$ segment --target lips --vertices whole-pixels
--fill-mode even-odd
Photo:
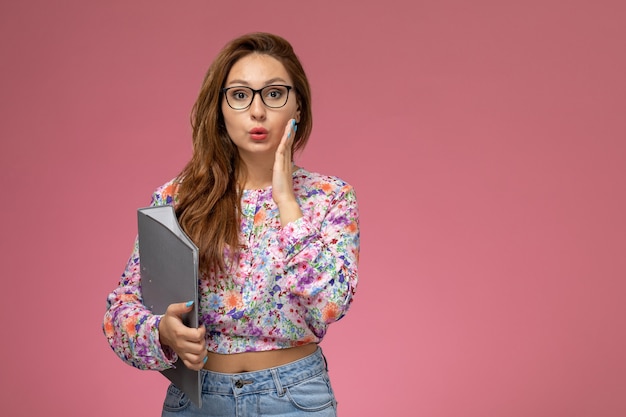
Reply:
[[[267,137],[268,133],[268,132],[265,128],[261,127],[255,127],[249,131],[250,137],[254,140],[263,140]]]

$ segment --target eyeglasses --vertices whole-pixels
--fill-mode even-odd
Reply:
[[[239,86],[224,88],[222,90],[230,107],[235,110],[243,110],[248,108],[252,103],[256,94],[259,94],[264,105],[270,108],[280,108],[286,105],[288,100],[289,92],[293,87],[286,85],[269,85],[257,90],[247,87]]]

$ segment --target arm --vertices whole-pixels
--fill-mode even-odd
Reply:
[[[313,197],[312,204],[321,206],[313,209],[314,213],[311,217],[304,216],[294,193],[292,178],[293,163],[291,150],[297,128],[295,119],[291,119],[287,125],[282,139],[276,151],[273,169],[272,196],[279,209],[281,226],[278,241],[284,260],[287,289],[302,298],[308,308],[309,322],[322,337],[327,324],[340,319],[346,313],[356,288],[357,280],[357,266],[359,250],[359,223],[356,197],[352,187],[342,182],[318,183],[319,189],[313,191],[324,196],[319,200]],[[320,225],[312,222],[323,209],[327,209]],[[281,283],[279,287],[286,285]]]
[[[111,347],[120,358],[131,366],[141,369],[160,370],[170,368],[177,359],[176,355],[170,350],[162,347],[159,341],[159,333],[158,328],[162,316],[152,314],[142,303],[138,243],[136,239],[133,251],[117,288],[107,296],[107,310],[104,316],[103,330]]]
[[[280,230],[279,241],[285,264],[285,277],[290,291],[302,298],[307,307],[311,324],[322,333],[327,325],[343,317],[347,311],[356,289],[358,279],[357,268],[359,249],[359,222],[357,202],[353,188],[347,184],[332,190],[335,194],[324,196],[329,208],[324,213],[317,200],[310,216],[306,215],[288,224]],[[314,216],[319,214],[324,216],[319,225],[315,226]]]
[[[177,358],[176,354],[170,349],[161,345],[159,338],[159,327],[162,316],[152,314],[142,303],[138,241],[135,240],[134,249],[120,280],[118,287],[107,296],[107,310],[104,315],[103,330],[111,347],[120,358],[130,365],[140,369],[163,370],[172,367]],[[162,192],[168,188],[161,188],[152,195],[151,206],[167,204],[172,202],[171,194]]]

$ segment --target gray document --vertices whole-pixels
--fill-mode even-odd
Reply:
[[[169,305],[193,300],[194,304],[191,312],[183,316],[184,325],[194,328],[198,328],[198,249],[178,224],[173,206],[158,206],[138,209],[138,232],[141,275],[141,283],[144,305],[155,314],[164,314]],[[179,358],[174,368],[160,372],[188,396],[197,406],[201,408],[201,388],[200,371],[189,370]]]

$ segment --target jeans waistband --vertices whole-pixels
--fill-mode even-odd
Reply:
[[[275,391],[282,395],[287,387],[319,375],[327,370],[326,360],[319,346],[316,351],[310,355],[299,360],[277,367],[257,371],[232,374],[227,374],[204,370],[201,370],[202,392],[208,393],[237,396]]]

